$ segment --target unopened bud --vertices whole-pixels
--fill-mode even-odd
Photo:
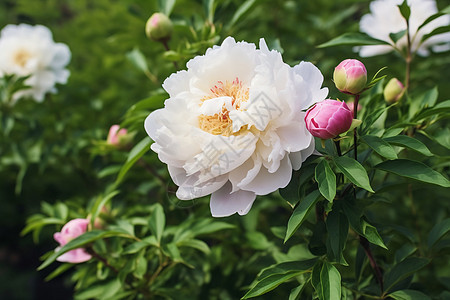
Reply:
[[[405,91],[405,88],[403,84],[396,78],[392,78],[385,87],[383,94],[386,101],[386,102],[390,103],[394,103],[400,100],[403,95]]]
[[[119,125],[112,125],[109,131],[107,139],[107,144],[111,145],[117,148],[123,148],[127,146],[131,141],[134,135],[135,134],[132,134],[128,133],[127,129],[123,128],[121,130]]]
[[[145,30],[147,37],[153,40],[158,41],[169,39],[172,33],[173,25],[171,21],[165,14],[161,13],[154,13],[147,21]]]
[[[365,87],[367,80],[367,72],[365,67],[363,63],[355,59],[346,59],[337,66],[334,71],[333,78],[336,86],[342,93],[352,94],[356,95],[363,91]]]

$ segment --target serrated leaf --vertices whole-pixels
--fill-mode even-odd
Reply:
[[[384,275],[385,292],[388,292],[392,288],[399,282],[414,273],[426,266],[429,262],[429,260],[425,258],[410,257],[397,264],[389,271]]]
[[[351,158],[345,156],[341,156],[334,159],[334,161],[339,170],[353,183],[359,187],[363,188],[370,192],[374,192],[370,185],[370,182],[366,171],[362,165],[357,161]]]
[[[361,136],[361,140],[365,143],[377,153],[382,156],[389,159],[397,159],[398,157],[395,151],[391,145],[387,142],[380,138],[376,136],[371,135]]]
[[[329,164],[327,160],[323,159],[315,168],[315,178],[318,183],[319,191],[329,202],[333,202],[334,198],[336,194],[336,177]]]
[[[159,203],[158,203],[154,205],[154,207],[153,212],[150,218],[149,223],[149,227],[155,237],[159,245],[161,240],[163,233],[165,225],[165,216],[163,208]]]
[[[407,148],[413,150],[426,156],[433,156],[433,155],[427,147],[427,146],[420,141],[414,138],[404,135],[399,135],[390,137],[386,138],[383,138],[383,140],[393,145]]]
[[[284,243],[290,238],[301,225],[304,221],[309,211],[313,208],[315,203],[317,202],[320,197],[320,193],[317,189],[309,194],[303,199],[298,204],[288,222],[286,234],[285,238]]]
[[[343,45],[355,46],[374,45],[390,45],[387,42],[373,38],[365,34],[361,33],[346,33],[329,41],[318,46],[316,47],[321,48]]]
[[[421,292],[414,290],[400,290],[392,293],[388,295],[390,297],[396,300],[430,300],[432,299],[425,294]]]
[[[436,243],[438,241],[448,232],[450,231],[450,218],[448,218],[443,220],[443,221],[439,223],[434,225],[429,234],[427,244],[429,248],[433,247]]]
[[[450,181],[442,175],[429,167],[423,163],[411,160],[403,159],[398,159],[396,160],[386,161],[379,164],[375,166],[375,168],[401,176],[417,180],[423,182],[438,185],[444,187],[450,187]]]

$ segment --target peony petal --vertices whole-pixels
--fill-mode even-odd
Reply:
[[[227,182],[222,188],[215,192],[211,196],[210,205],[211,213],[213,217],[224,217],[232,215],[236,213],[243,215],[247,214],[251,207],[256,197],[255,193],[247,191],[240,190],[232,193],[231,190],[232,190],[231,183]]]
[[[56,260],[61,262],[76,263],[80,263],[85,262],[91,259],[92,257],[91,255],[87,253],[85,249],[79,248],[72,250],[65,253],[58,257]]]

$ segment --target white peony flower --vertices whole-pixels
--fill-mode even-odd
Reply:
[[[248,213],[257,195],[265,195],[285,186],[291,181],[292,169],[298,170],[303,162],[314,150],[314,141],[304,122],[304,110],[313,104],[326,98],[329,89],[321,87],[324,77],[312,63],[302,62],[292,68],[283,62],[280,52],[269,50],[264,40],[260,39],[260,49],[249,43],[236,41],[228,36],[221,45],[208,49],[205,55],[196,57],[187,63],[187,70],[180,71],[166,79],[163,86],[170,96],[165,102],[165,107],[151,113],[145,121],[145,130],[155,142],[151,148],[158,153],[160,160],[168,164],[168,169],[173,181],[178,185],[177,198],[187,200],[211,194],[210,206],[212,215],[216,217],[228,216],[237,213],[243,215]]]
[[[30,88],[16,92],[14,95],[14,101],[22,97],[30,96],[39,102],[43,101],[44,95],[48,92],[56,92],[55,85],[57,83],[65,84],[70,74],[68,70],[64,69],[70,60],[71,54],[67,45],[62,43],[54,43],[51,32],[47,27],[40,25],[33,26],[26,24],[8,25],[0,32],[0,76],[3,75],[30,76],[25,82]]]
[[[418,31],[419,26],[429,17],[437,13],[438,11],[435,0],[408,0],[407,2],[411,9],[411,14],[409,20],[412,52],[424,56],[429,56],[429,48],[436,52],[448,51],[450,48],[450,32],[439,34],[432,37],[421,43],[422,37],[439,27],[450,25],[450,15],[445,15],[438,18],[429,23]],[[392,45],[400,49],[407,47],[407,39],[405,34],[395,45],[388,35],[391,33],[396,33],[406,29],[406,22],[402,16],[400,11],[398,5],[402,4],[403,0],[376,0],[370,3],[370,9],[371,13],[363,16],[360,22],[360,30],[375,38],[388,42]],[[372,46],[366,46],[360,47],[360,56],[365,57],[378,55],[387,53],[394,50],[392,46],[386,45],[376,45]]]

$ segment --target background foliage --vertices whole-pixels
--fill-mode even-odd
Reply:
[[[74,288],[78,299],[104,296],[105,300],[119,295],[120,283],[135,284],[139,294],[149,282],[156,286],[153,294],[186,299],[238,299],[269,273],[257,275],[263,268],[286,261],[311,259],[321,251],[305,243],[316,231],[314,214],[309,214],[298,232],[284,244],[286,225],[292,214],[292,206],[277,193],[259,199],[246,217],[233,216],[221,221],[210,218],[208,198],[185,202],[177,201],[166,168],[152,152],[144,153],[149,141],[144,139],[143,120],[151,110],[161,107],[166,96],[160,87],[163,80],[177,69],[184,69],[186,61],[229,36],[255,43],[263,36],[271,47],[283,53],[284,61],[292,66],[302,60],[313,62],[323,73],[332,98],[342,97],[331,82],[332,69],[343,59],[357,56],[348,45],[317,49],[318,45],[346,32],[357,32],[360,17],[368,11],[368,1],[344,0],[289,1],[275,0],[167,1],[95,0],[60,1],[56,0],[5,0],[0,3],[0,27],[13,23],[43,24],[52,30],[55,41],[67,43],[72,51],[71,76],[67,85],[58,87],[58,94],[49,96],[41,105],[31,101],[19,101],[12,111],[2,111],[0,151],[0,294],[7,299],[69,299]],[[414,278],[413,285],[436,299],[444,299],[450,295],[449,279],[448,238],[433,242],[432,228],[449,217],[448,188],[411,181],[392,180],[392,184],[383,187],[388,192],[364,209],[370,224],[375,225],[389,251],[375,245],[372,250],[391,281],[400,278],[405,286]],[[57,247],[51,235],[70,219],[98,212],[97,208],[105,203],[108,210],[104,217],[109,226],[107,231],[95,231],[86,238],[113,237],[93,243],[97,252],[110,255],[113,264],[124,266],[118,274],[103,264],[94,262],[72,267],[70,271],[48,282],[43,281],[59,264],[36,273],[40,255]],[[414,60],[411,90],[413,99],[437,86],[439,94],[437,102],[449,99],[450,55],[444,53]],[[426,144],[434,156],[426,156],[410,151],[406,155],[448,174],[450,145],[448,119],[444,118],[414,136]],[[355,278],[371,289],[372,271],[363,257],[355,232],[351,230],[344,256],[355,269],[338,265],[342,278]],[[149,16],[156,11],[168,12],[176,27],[169,45],[172,51],[165,51],[163,44],[145,39],[144,26]],[[135,131],[133,145],[124,150],[105,148],[103,143],[110,125],[122,122],[123,126]],[[388,66],[389,77],[403,78],[404,66],[400,56],[393,54],[363,59],[370,76],[383,66]],[[287,299],[299,282],[290,281],[260,298]],[[397,276],[392,266],[414,253],[421,257],[409,264],[415,266],[405,277]],[[141,141],[140,147],[133,149],[143,155],[123,178],[119,171],[129,155],[129,150]],[[302,169],[299,182],[309,181],[315,165]],[[334,266],[326,261],[315,274],[333,274]],[[286,272],[285,276],[301,276],[307,266],[297,266],[297,274]],[[392,110],[387,116],[386,125],[395,122],[397,115]],[[24,237],[20,235],[28,217],[39,214],[29,221]],[[285,190],[280,192],[285,199],[290,200],[293,191]],[[163,263],[165,271],[155,278],[151,277]],[[437,5],[442,9],[450,3],[439,0]],[[139,241],[127,239],[129,235],[144,238]],[[298,199],[298,190],[294,191],[293,206]],[[337,213],[324,226],[341,216]],[[370,105],[362,98],[362,103],[369,111]],[[378,157],[371,165],[382,162]],[[103,294],[106,286],[110,294]]]

